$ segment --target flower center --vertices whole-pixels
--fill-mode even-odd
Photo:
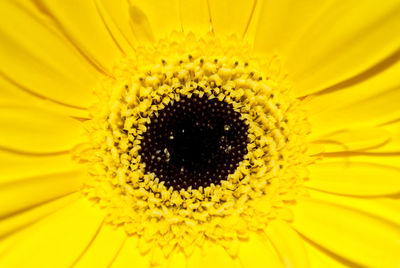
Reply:
[[[140,153],[145,164],[145,172],[154,173],[167,187],[171,186],[177,190],[190,187],[197,188],[201,186],[206,187],[212,183],[216,185],[229,174],[233,173],[247,152],[247,134],[248,128],[244,121],[240,118],[240,114],[234,110],[232,105],[217,99],[211,99],[194,94],[190,97],[183,97],[177,102],[171,103],[150,118],[151,122],[146,125],[146,131],[143,135]]]
[[[84,190],[90,198],[95,200],[109,212],[108,222],[124,226],[129,234],[140,236],[140,245],[151,245],[142,249],[161,248],[166,256],[175,247],[179,247],[189,254],[194,245],[200,245],[207,239],[224,242],[225,246],[235,245],[236,239],[246,239],[249,230],[264,229],[272,218],[291,220],[290,206],[303,191],[303,182],[307,177],[307,166],[311,160],[306,154],[309,126],[300,101],[291,97],[285,74],[282,70],[277,57],[261,58],[252,53],[248,46],[235,39],[218,40],[212,35],[197,40],[194,36],[177,34],[155,44],[135,47],[135,53],[122,58],[115,68],[112,76],[106,78],[96,94],[99,98],[98,105],[93,107],[92,118],[87,124],[91,145],[78,156],[89,163],[90,180],[86,181]]]

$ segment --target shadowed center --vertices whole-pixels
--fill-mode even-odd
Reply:
[[[167,187],[171,186],[175,189],[205,187],[213,183],[217,185],[230,174],[234,172],[239,163],[247,152],[247,138],[248,126],[240,117],[240,113],[234,111],[232,105],[217,99],[210,99],[196,95],[189,97],[183,96],[180,101],[171,103],[150,118],[150,122],[146,126],[146,131],[143,135],[140,153],[143,161],[146,165],[146,172],[155,174],[158,179],[164,182]]]

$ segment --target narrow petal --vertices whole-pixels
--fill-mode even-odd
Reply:
[[[400,119],[399,121],[398,119],[393,122],[379,126],[382,129],[388,133],[390,138],[389,142],[385,143],[384,146],[381,146],[377,148],[373,148],[371,151],[375,152],[390,153],[398,153],[400,156]]]
[[[236,0],[232,1],[226,0],[209,0],[209,6],[211,14],[211,19],[213,30],[217,35],[231,35],[236,34],[239,38],[243,37],[248,27],[257,1],[253,0],[249,1],[244,1]]]
[[[212,268],[225,267],[239,268],[240,264],[236,259],[232,259],[221,245],[218,245],[210,241],[206,241],[202,249],[195,249],[195,250],[188,260],[187,265],[189,267],[197,268],[208,267]]]
[[[268,239],[263,238],[257,234],[252,233],[247,241],[243,241],[240,243],[239,254],[239,259],[242,267],[285,267],[281,261],[279,256],[271,243]]]
[[[77,193],[73,193],[56,199],[54,201],[50,201],[23,212],[14,215],[0,220],[0,239],[13,234],[18,231],[31,225],[41,220],[47,216],[61,209],[75,201],[81,196]]]
[[[281,56],[285,56],[300,38],[305,31],[325,12],[332,1],[328,0],[319,1],[309,0],[298,1],[294,0],[283,0],[279,1],[263,1],[260,10],[260,14],[257,27],[254,45],[256,49],[265,53],[272,53],[278,50]]]
[[[124,229],[120,226],[112,226],[108,224],[103,224],[101,228],[97,234],[84,250],[79,257],[74,263],[74,267],[108,267],[107,265],[111,263],[115,257],[116,254],[118,254],[121,247],[125,242],[127,238],[127,235]]]
[[[310,266],[313,267],[335,268],[347,268],[353,266],[354,268],[354,264],[348,262],[339,257],[313,245],[309,242],[305,240],[304,241],[304,245],[307,251],[307,253],[309,257]]]
[[[150,24],[149,19],[144,12],[144,11],[135,5],[129,5],[130,23],[131,28],[137,42],[141,44],[150,43],[154,43],[155,41],[154,33],[152,29]]]
[[[207,0],[179,0],[180,8],[180,14],[182,22],[182,27],[184,32],[187,33],[194,32],[197,36],[201,36],[211,31],[211,19],[209,11],[208,4]]]
[[[332,193],[357,196],[372,196],[391,195],[400,193],[400,183],[399,179],[400,175],[400,168],[396,166],[391,166],[367,162],[341,161],[336,161],[331,159],[327,159],[319,163],[310,166],[310,180],[306,182],[305,186],[315,189],[321,190]]]
[[[394,197],[375,197],[363,198],[346,196],[334,194],[323,192],[316,190],[309,189],[308,191],[312,198],[326,202],[335,204],[357,210],[363,213],[369,214],[383,219],[391,222],[400,226],[400,216],[399,212],[400,208],[400,203],[398,198]]]
[[[89,66],[91,65],[82,57],[69,45],[67,40],[49,26],[44,24],[32,14],[13,3],[6,1],[1,1],[0,6],[0,18],[5,21],[0,24],[0,37],[2,41],[0,44],[0,78],[15,87],[17,91],[22,91],[36,98],[48,99],[54,102],[74,107],[87,107],[93,99],[91,88],[94,86],[98,72]],[[1,88],[1,95],[5,89]]]
[[[362,266],[373,267],[395,267],[400,265],[397,252],[400,252],[400,232],[398,226],[379,218],[363,212],[335,204],[322,201],[310,198],[305,198],[298,201],[296,205],[293,209],[295,215],[292,225],[299,233],[314,243],[345,259]]]
[[[168,258],[168,261],[167,268],[184,268],[188,267],[187,264],[187,258],[181,250],[174,250]]]
[[[168,37],[172,31],[181,31],[182,29],[179,13],[179,5],[178,0],[168,1],[159,1],[155,0],[147,1],[131,0],[129,1],[132,11],[131,16],[133,21],[137,20],[136,16],[145,16],[149,23],[150,28],[154,36],[155,40],[162,38]]]
[[[0,267],[69,267],[87,246],[98,231],[104,219],[105,214],[100,208],[94,207],[92,203],[85,198],[81,198],[76,202],[53,214],[27,229],[2,241],[2,247],[0,250]]]
[[[283,262],[286,267],[309,267],[308,258],[302,239],[287,223],[280,220],[274,220],[269,223],[265,231],[271,242],[280,256]]]
[[[70,150],[87,139],[82,126],[80,122],[69,117],[60,114],[54,113],[38,108],[20,106],[6,106],[4,105],[0,107],[0,124],[2,127],[0,134],[0,147],[18,151],[33,153],[48,153],[61,152]]]
[[[218,245],[217,245],[213,242],[211,242],[202,249],[203,253],[201,260],[199,264],[201,263],[203,265],[193,266],[194,267],[199,267],[197,268],[206,267],[214,267],[216,268],[221,267],[225,267],[240,268],[241,267],[239,262],[235,259],[231,258],[222,246]]]
[[[111,12],[109,12],[108,7],[110,5],[112,6],[120,4],[124,1],[119,1],[99,0],[95,0],[97,10],[107,30],[115,43],[122,53],[126,55],[131,55],[134,51],[131,42],[127,40],[127,36],[121,29],[113,17]],[[122,13],[128,14],[128,8]],[[119,16],[124,17],[120,13]]]
[[[133,34],[135,37],[136,42],[140,44],[153,43],[155,42],[154,32],[153,31],[150,24],[149,19],[143,11],[143,10],[134,5],[130,5],[128,10],[129,10],[130,22],[129,24],[131,27]]]
[[[330,153],[335,152],[358,151],[362,151],[369,150],[380,147],[386,143],[390,140],[390,134],[382,128],[378,127],[373,128],[353,129],[341,131],[334,133],[318,137],[314,137],[314,134],[310,137],[313,141],[314,144],[320,144],[324,146],[324,151]]]
[[[118,267],[122,268],[129,267],[150,267],[150,263],[149,256],[147,255],[142,255],[139,253],[138,246],[138,240],[139,240],[137,236],[129,236],[118,255],[113,262],[111,267],[114,268],[118,268]]]
[[[361,151],[360,150],[344,151],[336,151],[338,152],[330,151],[324,152],[324,149],[316,153],[324,157],[323,161],[333,162],[338,161],[345,162],[372,163],[376,165],[397,167],[399,166],[400,146],[400,120],[396,120],[379,126],[379,129],[383,131],[381,136],[387,136],[388,140],[378,146],[374,146]],[[319,144],[321,147],[327,144]],[[376,141],[379,141],[378,136]],[[360,142],[364,144],[364,141]]]
[[[400,31],[400,6],[397,0],[386,1],[382,3],[371,0],[362,2],[354,0],[350,1],[283,1],[278,2],[266,1],[263,14],[259,23],[260,26],[255,46],[259,51],[268,52],[278,50],[286,60],[286,65],[291,77],[295,84],[294,95],[302,96],[323,90],[359,74],[374,66],[397,51],[400,45],[400,39],[391,33]],[[282,51],[278,44],[283,44]]]
[[[105,74],[110,74],[110,71],[120,53],[117,44],[113,41],[112,37],[105,26],[97,9],[94,1],[82,1],[76,0],[65,2],[56,2],[49,0],[34,0],[36,6],[56,27],[70,42],[78,51],[78,52],[92,63],[97,70]]]
[[[25,180],[27,178],[50,174],[59,173],[78,169],[79,165],[76,161],[73,160],[70,154],[42,155],[30,155],[0,150],[0,185],[7,183]]]
[[[400,82],[397,75],[400,71],[400,61],[381,72],[357,83],[346,86],[343,89],[330,91],[324,94],[312,96],[307,104],[309,111],[309,119],[313,127],[313,137],[325,134],[350,128],[368,128],[400,118],[400,109],[397,107],[400,100]]]
[[[87,109],[76,106],[71,106],[64,103],[59,102],[55,100],[51,100],[45,96],[39,95],[35,93],[30,89],[25,88],[20,85],[13,83],[5,78],[0,76],[0,95],[1,105],[5,104],[12,105],[10,104],[17,105],[23,103],[58,113],[81,119],[85,119],[89,118],[89,114]]]
[[[365,152],[348,152],[326,153],[320,153],[324,161],[331,162],[343,162],[350,163],[348,162],[365,163],[372,163],[376,165],[395,167],[399,168],[399,160],[400,152],[373,152],[367,151]]]
[[[122,35],[125,41],[118,39],[121,43],[126,43],[133,48],[134,43],[136,39],[132,30],[131,25],[131,20],[129,8],[129,1],[101,0],[96,0],[97,5],[103,7],[105,12],[107,12],[115,26]],[[121,44],[121,46],[125,48],[125,45]]]
[[[244,40],[249,43],[252,47],[254,47],[254,43],[256,39],[258,27],[259,27],[260,16],[262,15],[264,0],[256,0],[254,3],[253,9],[250,15],[250,17],[248,25],[245,30],[244,36]]]
[[[28,178],[26,180],[7,184],[0,185],[0,218],[11,216],[15,214],[42,204],[55,199],[77,191],[81,186],[82,181],[86,174],[85,170],[76,170],[71,171]]]

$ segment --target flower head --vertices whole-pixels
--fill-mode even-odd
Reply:
[[[0,175],[0,267],[22,266],[141,267],[158,266],[181,267],[305,267],[352,266],[393,267],[398,265],[399,239],[399,124],[398,53],[399,39],[387,32],[400,28],[398,2],[390,1],[376,7],[373,2],[362,5],[353,1],[347,3],[254,1],[207,1],[151,2],[98,0],[75,3],[46,1],[2,2],[0,8],[5,21],[0,28],[1,52],[0,74],[1,96]]]

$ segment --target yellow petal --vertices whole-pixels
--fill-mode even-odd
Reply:
[[[121,34],[125,40],[118,39],[119,43],[125,52],[129,51],[125,44],[127,44],[133,48],[133,45],[136,40],[133,32],[131,26],[131,19],[129,9],[129,5],[128,1],[101,0],[96,0],[96,3],[102,8],[100,12],[104,11],[108,13],[116,27]],[[113,32],[114,35],[114,29]]]
[[[186,257],[182,251],[180,250],[174,250],[168,258],[168,263],[166,267],[169,268],[186,268],[187,266],[187,261]]]
[[[248,241],[243,241],[240,243],[239,254],[239,260],[243,267],[284,267],[276,251],[271,243],[268,239],[263,238],[257,234],[251,233]]]
[[[336,255],[333,254],[319,247],[319,248],[304,239],[304,245],[307,251],[307,253],[309,257],[310,267],[314,267],[335,268],[347,268],[355,265],[353,264],[345,261]]]
[[[2,1],[0,4],[0,18],[5,21],[0,24],[0,37],[2,41],[0,44],[0,76],[15,86],[20,88],[19,90],[36,97],[46,98],[55,102],[72,106],[87,107],[93,99],[91,88],[94,86],[98,72],[92,68],[85,58],[81,56],[68,44],[68,40],[63,37],[41,21],[27,11],[8,1]]]
[[[73,170],[73,171],[51,174],[28,178],[26,180],[0,185],[0,217],[6,217],[34,207],[44,203],[76,191],[81,187],[82,180],[86,174],[86,170]]]
[[[38,95],[31,91],[21,87],[16,84],[12,84],[11,81],[7,81],[5,78],[0,76],[0,95],[1,105],[5,104],[12,105],[10,104],[17,105],[23,103],[51,111],[82,119],[86,119],[89,118],[88,110],[78,107],[66,105],[53,100],[48,99],[43,96]]]
[[[309,155],[314,155],[321,154],[323,153],[325,149],[324,144],[318,143],[312,142],[314,143],[309,143],[306,154]]]
[[[116,257],[123,246],[127,238],[127,235],[124,229],[120,226],[112,226],[108,224],[103,224],[100,230],[90,242],[80,256],[74,263],[74,267],[109,267],[109,263],[110,265]]]
[[[218,245],[211,241],[206,241],[202,249],[195,249],[192,255],[188,258],[187,262],[187,266],[193,268],[199,268],[204,267],[217,268],[226,267],[239,268],[240,265],[237,259],[232,259],[221,245]]]
[[[179,14],[179,5],[178,0],[168,1],[161,1],[153,0],[147,1],[133,0],[129,0],[131,8],[131,18],[133,22],[139,19],[142,20],[147,19],[155,40],[162,38],[168,37],[172,31],[181,31],[182,29]],[[144,19],[136,18],[139,16],[144,16]],[[138,27],[141,25],[136,23],[135,23]]]
[[[167,261],[164,256],[161,248],[157,246],[153,246],[150,253],[150,265],[153,266],[157,266],[161,265],[166,264]]]
[[[321,190],[332,193],[356,196],[373,196],[388,195],[400,193],[400,168],[395,166],[391,166],[366,162],[342,161],[336,161],[331,159],[327,159],[319,163],[309,166],[310,174],[310,179],[304,184],[308,187]]]
[[[72,204],[51,215],[20,233],[13,235],[5,240],[1,241],[3,247],[0,251],[0,267],[69,267],[87,246],[100,227],[105,215],[104,211],[95,206],[85,198],[82,198]]]
[[[350,208],[381,218],[394,223],[400,226],[400,203],[398,198],[394,197],[385,197],[363,198],[345,196],[323,192],[316,190],[309,189],[308,192],[312,198]]]
[[[142,9],[141,9],[135,5],[131,5],[129,6],[130,20],[130,25],[136,41],[143,44],[144,43],[154,43],[155,41],[155,37],[148,18]]]
[[[306,0],[301,1],[291,0],[283,0],[279,1],[262,1],[255,39],[255,48],[260,51],[269,54],[278,51],[284,58],[296,42],[315,20],[325,12],[328,6],[332,1],[326,0],[322,1]]]
[[[211,14],[211,19],[213,31],[218,35],[230,35],[235,34],[240,38],[244,36],[247,30],[254,12],[255,6],[257,1],[253,0],[246,1],[234,0],[209,0],[209,6]]]
[[[265,51],[277,50],[287,59],[286,66],[295,85],[294,92],[296,96],[301,96],[322,90],[361,73],[382,61],[397,50],[400,39],[392,33],[400,31],[400,7],[398,1],[394,0],[379,2],[372,0],[361,2],[356,0],[346,1],[289,1],[275,2],[266,0],[265,11],[261,16],[260,25],[255,45],[258,50]],[[281,51],[280,44],[284,44]]]
[[[79,52],[85,58],[91,62],[96,69],[105,74],[109,74],[114,63],[120,52],[116,44],[104,24],[99,14],[94,1],[82,1],[76,0],[65,2],[46,0],[34,1],[38,9],[49,16],[51,20],[56,26],[59,31],[64,35]]]
[[[335,152],[325,153],[321,151],[319,153],[328,161],[363,162],[367,162],[387,166],[399,167],[400,145],[400,120],[395,120],[381,125],[380,124],[379,129],[381,129],[385,132],[389,139],[384,143],[378,146],[375,146],[364,151],[357,151]]]
[[[379,126],[383,129],[388,133],[389,133],[389,138],[390,140],[382,146],[375,148],[371,149],[371,151],[376,152],[394,153],[398,153],[399,156],[400,154],[400,120],[395,120],[397,121]]]
[[[263,8],[263,4],[267,1],[260,0],[262,1],[255,1],[254,4],[253,9],[251,13],[250,20],[246,30],[245,31],[244,37],[243,37],[246,42],[253,47],[254,47],[254,43],[257,35],[258,27],[260,26],[259,21],[260,21],[260,17],[262,14]]]
[[[87,139],[83,128],[80,122],[66,116],[48,111],[38,108],[20,106],[6,106],[4,105],[0,107],[0,124],[2,127],[0,134],[0,147],[6,148],[12,150],[34,153],[46,153],[66,151],[83,142]]]
[[[400,265],[400,261],[398,257],[398,252],[400,252],[400,230],[398,226],[379,218],[363,212],[338,205],[309,198],[305,198],[298,201],[293,210],[296,215],[292,224],[295,229],[312,242],[334,253],[343,258],[362,266],[373,267],[395,267]]]
[[[134,50],[131,44],[127,39],[127,35],[122,31],[112,14],[108,9],[109,5],[118,7],[125,1],[119,1],[99,0],[95,0],[96,7],[101,18],[104,24],[115,43],[120,50],[123,54],[128,55],[133,54]],[[124,17],[124,13],[126,16],[128,13],[129,15],[127,5],[126,8],[122,14],[118,14],[119,17]]]
[[[150,267],[149,253],[148,255],[142,255],[139,253],[138,246],[138,237],[136,236],[131,236],[127,238],[127,239],[118,255],[115,259],[112,264],[112,267],[115,268],[122,267],[120,268],[133,267]]]
[[[75,201],[82,196],[77,193],[73,193],[48,202],[23,212],[14,215],[0,220],[0,239],[13,234],[18,231],[36,222],[41,220],[47,216],[65,207]]]
[[[70,154],[44,155],[40,156],[36,155],[32,155],[22,154],[0,150],[0,186],[5,183],[25,180],[26,178],[49,174],[53,174],[77,169],[79,165],[76,161],[73,160]]]
[[[310,112],[309,119],[312,125],[314,136],[323,135],[332,132],[350,128],[366,128],[375,126],[396,119],[400,118],[400,109],[397,107],[400,100],[400,82],[397,75],[400,71],[400,61],[372,77],[347,86],[339,90],[328,91],[329,93],[314,96],[308,101],[307,105]]]
[[[211,20],[207,0],[179,0],[180,10],[180,14],[182,22],[182,27],[184,32],[187,33],[193,32],[198,36],[202,36],[211,31]]]
[[[304,244],[301,238],[286,222],[279,220],[272,220],[268,225],[265,231],[271,242],[280,256],[283,262],[286,267],[309,267],[308,258],[307,253],[305,249]]]
[[[332,162],[343,162],[350,163],[348,162],[363,163],[371,163],[382,166],[399,167],[399,158],[400,154],[397,152],[390,153],[392,152],[385,153],[387,152],[371,152],[348,152],[330,153],[322,154],[323,158],[323,161]]]
[[[389,141],[390,137],[389,133],[382,128],[374,127],[376,128],[366,128],[362,129],[346,130],[318,137],[311,136],[310,139],[313,139],[313,144],[322,144],[324,147],[324,151],[328,153],[336,152],[355,151],[369,150],[380,147]]]

